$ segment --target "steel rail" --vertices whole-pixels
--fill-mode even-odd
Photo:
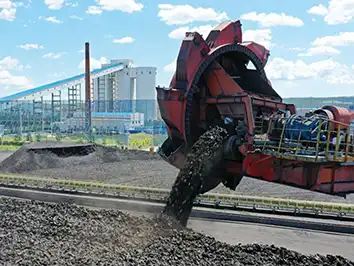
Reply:
[[[196,198],[195,205],[229,209],[244,210],[259,212],[267,212],[312,217],[354,220],[354,205],[350,204],[339,203],[319,202],[271,197],[249,196],[245,195],[225,194],[207,193]],[[90,194],[105,194],[109,196],[114,196],[128,198],[133,198],[143,200],[153,200],[164,203],[170,192],[168,189],[155,188],[149,187],[138,187],[122,185],[118,185],[59,179],[20,175],[10,175],[0,174],[0,185],[4,187],[18,187],[40,189],[44,192],[47,188],[49,192],[64,191],[68,192],[73,191],[77,193]]]
[[[89,207],[108,209],[117,209],[123,211],[131,211],[144,213],[159,214],[163,211],[164,204],[154,202],[129,199],[123,199],[107,197],[103,197],[97,194],[96,196],[88,195],[78,195],[71,193],[62,193],[46,192],[34,189],[14,188],[8,188],[0,187],[0,196],[7,197],[47,202],[52,203],[66,203]],[[286,218],[274,215],[258,215],[247,213],[242,213],[234,211],[228,211],[199,207],[194,207],[190,218],[195,218],[204,219],[221,222],[238,222],[258,224],[284,227],[334,233],[347,234],[354,235],[354,224],[352,223],[315,221],[295,218]]]

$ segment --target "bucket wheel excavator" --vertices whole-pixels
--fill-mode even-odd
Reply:
[[[182,224],[186,224],[195,198],[199,194],[206,193],[221,183],[234,191],[244,176],[328,194],[343,196],[354,192],[354,163],[353,136],[350,125],[354,115],[345,108],[336,106],[325,106],[302,115],[297,114],[294,104],[284,103],[281,97],[274,89],[265,72],[265,68],[270,53],[265,47],[254,42],[243,42],[242,37],[242,30],[240,21],[223,22],[209,33],[205,40],[198,32],[187,32],[181,45],[176,64],[176,69],[169,87],[157,87],[157,97],[161,115],[167,126],[168,137],[158,151],[164,160],[181,170],[178,176],[164,212],[176,217]]]

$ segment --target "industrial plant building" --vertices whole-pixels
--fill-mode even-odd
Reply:
[[[92,126],[101,128],[119,128],[119,130],[147,125],[151,125],[158,120],[158,108],[156,100],[156,81],[157,69],[153,67],[136,67],[131,59],[114,60],[98,69],[91,71],[91,94]],[[76,128],[83,129],[82,120],[85,115],[86,106],[84,100],[84,91],[85,73],[7,96],[0,99],[0,125],[4,125],[6,130],[10,133],[51,130],[54,125],[60,125],[60,128]]]
[[[133,61],[128,59],[122,60],[111,60],[111,63],[103,65],[103,67],[107,67],[118,64],[123,64],[124,68],[120,71],[115,72],[93,79],[92,83],[94,104],[93,109],[96,112],[118,112],[145,113],[145,120],[152,121],[157,119],[156,86],[156,79],[157,69],[154,67],[133,67]]]
[[[126,132],[133,129],[137,128],[144,127],[144,113],[138,113],[126,112],[128,113],[120,112],[92,112],[92,127],[98,130],[101,130],[109,132]],[[61,122],[57,122],[53,123],[52,128],[55,128],[61,132],[69,132],[84,129],[85,125],[85,115],[81,112],[76,112],[72,118],[66,120]]]

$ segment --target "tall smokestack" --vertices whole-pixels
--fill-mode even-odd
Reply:
[[[91,87],[90,68],[90,47],[89,42],[86,42],[85,45],[85,109],[86,107],[85,121],[86,131],[91,131],[92,120],[91,107]]]

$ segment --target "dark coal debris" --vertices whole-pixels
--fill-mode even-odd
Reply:
[[[238,245],[232,246],[191,230],[182,228],[164,216],[152,218],[130,216],[121,212],[112,210],[94,210],[66,204],[53,204],[7,199],[0,199],[0,265],[122,265],[204,265],[238,265],[271,266],[276,265],[303,266],[321,265],[326,266],[354,265],[354,263],[342,257],[330,255],[326,256],[316,255],[306,256],[284,248],[254,244],[250,245]]]

